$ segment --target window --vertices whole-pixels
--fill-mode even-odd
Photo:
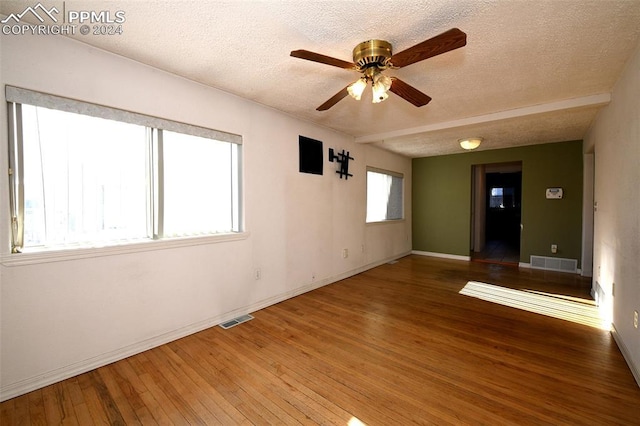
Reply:
[[[238,217],[237,203],[238,199],[237,169],[238,153],[238,145],[173,132],[163,131],[164,183],[164,236],[190,235],[204,233],[225,233],[237,231]]]
[[[24,247],[60,245],[93,241],[98,242],[123,239],[146,238],[146,223],[147,209],[145,163],[145,127],[27,105],[22,105],[24,203]]]
[[[367,202],[366,223],[403,219],[403,175],[397,173],[373,169],[367,169]]]
[[[489,208],[502,209],[515,207],[514,188],[492,187],[490,190]]]
[[[57,247],[107,245],[153,239],[240,232],[240,137],[238,136],[14,88],[7,87],[7,98],[9,102],[12,229],[12,251]]]
[[[497,188],[493,187],[495,188],[491,188],[490,197],[490,208],[504,208],[503,199],[503,188]]]

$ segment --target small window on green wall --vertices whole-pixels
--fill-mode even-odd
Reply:
[[[403,184],[404,179],[402,174],[377,169],[367,168],[367,206],[366,223],[403,219]]]

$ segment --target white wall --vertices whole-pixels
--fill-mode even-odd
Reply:
[[[593,277],[593,241],[594,219],[594,157],[593,153],[585,153],[583,156],[583,203],[582,226],[582,236],[581,271],[581,276],[589,277]]]
[[[595,157],[595,193],[594,202],[598,204],[594,217],[594,251],[593,266],[594,288],[598,294],[604,307],[612,309],[612,318],[615,337],[640,385],[640,329],[633,328],[633,311],[640,311],[640,45],[613,90],[611,103],[601,111],[585,140],[586,152],[593,150]]]
[[[0,265],[1,304],[0,395],[3,400],[215,324],[356,273],[411,252],[411,160],[353,142],[353,138],[288,116],[279,112],[59,36],[1,36],[0,83],[7,84],[243,135],[244,145],[244,198],[246,235],[234,241],[177,246],[152,245],[150,249],[82,252],[82,257],[39,259],[21,265],[9,251],[9,216],[8,201],[6,104],[0,102]],[[391,224],[365,225],[365,171],[366,165],[403,173],[405,177],[406,220]],[[346,182],[334,174],[336,163],[325,162],[324,176],[298,173],[298,134],[324,141],[325,155],[329,147],[349,150],[355,159],[349,170],[355,175]],[[350,251],[347,260],[341,257],[343,247]],[[262,278],[256,281],[254,271],[259,268]]]

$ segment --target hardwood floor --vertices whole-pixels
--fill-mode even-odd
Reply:
[[[388,264],[253,313],[255,319],[225,331],[218,326],[0,404],[2,425],[57,424],[320,424],[343,425],[364,423],[374,425],[438,424],[637,425],[640,421],[640,390],[608,331],[480,300],[458,293],[468,281],[478,281],[502,286],[589,299],[589,282],[575,275],[522,269],[506,266],[409,256],[394,264]]]

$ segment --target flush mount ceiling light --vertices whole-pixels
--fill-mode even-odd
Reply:
[[[477,137],[473,138],[469,138],[459,139],[458,142],[459,142],[461,147],[466,150],[471,150],[475,149],[480,145],[483,140],[483,138]]]

